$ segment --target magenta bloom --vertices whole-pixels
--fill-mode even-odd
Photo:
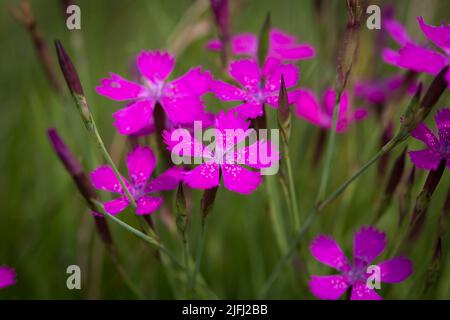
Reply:
[[[410,38],[407,32],[401,24],[394,20],[385,22],[385,27],[394,39],[401,47],[398,51],[387,49],[383,49],[383,59],[388,63],[401,68],[412,70],[416,72],[425,72],[436,76],[445,66],[449,65],[450,59],[450,25],[434,26],[428,25],[424,22],[422,17],[418,17],[417,19],[424,35],[439,48],[443,50],[444,53],[424,47],[413,42]],[[445,75],[450,85],[450,71]]]
[[[0,266],[0,289],[3,288],[13,285],[16,283],[16,274],[14,269],[7,266]]]
[[[356,232],[354,238],[354,252],[353,263],[350,263],[339,245],[330,237],[322,235],[318,236],[312,243],[310,247],[311,252],[315,259],[339,271],[339,275],[319,276],[313,275],[309,283],[311,292],[318,298],[322,299],[335,300],[342,296],[347,289],[351,289],[351,300],[381,300],[382,298],[372,289],[366,284],[368,278],[373,273],[367,273],[367,269],[372,263],[383,251],[387,243],[385,234],[372,227],[362,227],[360,231]],[[380,281],[383,283],[398,283],[403,281],[412,274],[412,262],[408,259],[402,257],[398,257],[376,264],[379,268]]]
[[[213,81],[212,91],[221,101],[239,101],[243,103],[235,108],[239,116],[245,118],[255,118],[263,114],[263,105],[266,104],[278,109],[278,97],[281,84],[281,76],[284,76],[286,88],[290,88],[295,86],[299,79],[299,71],[297,67],[291,64],[281,64],[275,59],[267,59],[262,69],[259,67],[257,62],[252,60],[243,60],[235,61],[230,64],[229,71],[230,76],[242,86],[238,87],[220,80]],[[292,103],[296,100],[298,89],[288,93],[289,102]]]
[[[156,192],[170,190],[177,188],[179,181],[181,180],[183,171],[179,168],[173,167],[154,179],[150,179],[157,162],[152,150],[150,148],[137,146],[127,157],[126,162],[131,183],[127,179],[123,178],[127,187],[137,204],[136,214],[141,215],[150,214],[158,209],[161,205],[163,201],[162,197],[148,195]],[[118,179],[109,165],[104,165],[91,172],[90,177],[95,188],[115,193],[120,197],[104,203],[105,211],[113,215],[120,213],[129,205],[129,201]]]
[[[141,76],[141,83],[136,83],[125,79],[114,73],[110,73],[110,77],[101,80],[101,85],[96,88],[98,93],[113,100],[130,102],[126,107],[114,113],[115,125],[120,133],[126,135],[143,133],[153,126],[153,110],[156,103],[160,103],[170,121],[174,124],[189,124],[196,120],[206,121],[210,118],[205,112],[201,96],[209,91],[212,78],[211,73],[202,71],[201,67],[193,68],[179,78],[172,81],[166,81],[174,67],[175,60],[173,56],[165,52],[155,51],[142,51],[136,58],[137,68]]]
[[[450,109],[446,108],[439,111],[436,115],[435,120],[438,130],[438,137],[435,136],[432,131],[427,128],[428,127],[421,122],[412,133],[413,137],[425,143],[426,149],[418,151],[410,151],[409,154],[411,161],[419,168],[427,170],[436,170],[438,167],[441,160],[446,159],[447,168],[450,169]]]
[[[196,163],[202,163],[192,170],[185,173],[184,180],[191,188],[202,189],[207,189],[219,186],[221,172],[225,188],[231,191],[243,194],[251,194],[260,184],[262,180],[260,171],[254,171],[246,168],[242,165],[255,169],[269,168],[274,162],[279,160],[278,150],[267,141],[260,140],[254,141],[249,147],[241,144],[249,135],[249,128],[250,122],[238,117],[236,113],[232,111],[226,113],[222,112],[214,118],[214,143],[206,146],[194,137],[185,129],[177,129],[184,130],[175,140],[172,132],[164,131],[163,136],[169,150],[178,156],[191,158]],[[201,160],[196,162],[195,158]]]
[[[384,79],[379,80],[365,81],[360,82],[355,85],[354,92],[355,96],[364,100],[370,103],[378,105],[382,105],[386,103],[392,96],[395,92],[401,88],[405,81],[404,76],[399,75],[395,75]],[[408,94],[414,94],[417,88],[417,84],[413,82],[407,89]]]
[[[324,93],[322,105],[319,102],[316,96],[309,90],[301,89],[296,102],[295,103],[295,112],[298,118],[302,118],[321,128],[330,129],[332,124],[334,104],[335,102],[335,93],[333,89],[329,89]],[[341,133],[346,131],[351,123],[365,119],[368,114],[367,109],[363,108],[357,108],[353,111],[350,107],[348,92],[344,92],[341,98],[336,128],[336,132]]]
[[[310,59],[315,56],[315,49],[310,44],[304,43],[298,43],[295,36],[285,33],[279,29],[272,28],[269,35],[269,50],[267,58],[275,58],[281,60],[290,60],[294,61],[299,60]],[[233,54],[237,56],[248,56],[252,58],[256,58],[258,45],[258,37],[252,33],[241,33],[232,37],[231,42],[231,49]],[[223,47],[219,39],[213,39],[207,43],[207,48],[212,51],[221,51]]]

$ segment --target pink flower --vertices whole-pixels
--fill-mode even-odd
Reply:
[[[127,187],[137,204],[136,214],[141,215],[150,214],[158,209],[161,205],[163,201],[162,197],[147,195],[155,192],[175,189],[182,177],[183,170],[173,167],[154,179],[150,179],[156,165],[156,159],[151,149],[146,147],[141,147],[137,146],[127,157],[126,162],[131,182],[123,178]],[[129,201],[123,188],[109,165],[104,165],[91,172],[90,176],[93,184],[96,189],[112,192],[120,195],[118,198],[104,203],[104,207],[107,212],[113,215],[120,213],[129,205]]]
[[[424,47],[413,42],[410,38],[407,32],[401,24],[394,20],[385,21],[385,26],[392,37],[401,47],[398,51],[387,49],[383,49],[383,58],[385,62],[401,68],[412,70],[416,72],[425,72],[436,76],[445,66],[449,65],[450,59],[450,25],[434,26],[428,25],[424,22],[422,17],[418,17],[417,19],[422,30],[426,37],[438,47],[444,51],[443,53]],[[450,70],[446,77],[450,86]]]
[[[101,79],[101,85],[96,88],[98,93],[113,100],[122,101],[131,101],[126,107],[114,113],[115,125],[120,133],[126,135],[147,132],[153,127],[153,110],[156,103],[160,103],[172,124],[189,124],[196,120],[210,120],[205,111],[201,96],[209,91],[212,78],[210,72],[203,72],[201,67],[193,68],[179,78],[172,81],[166,81],[174,66],[175,60],[173,56],[165,52],[155,51],[142,51],[136,58],[137,68],[141,76],[141,83],[129,81],[111,72],[109,78]]]
[[[16,283],[16,274],[14,269],[7,266],[0,266],[0,289],[3,288],[13,285]]]
[[[201,189],[207,189],[219,186],[221,174],[226,189],[243,194],[249,194],[256,190],[262,181],[261,172],[244,168],[242,164],[254,169],[260,169],[270,167],[273,161],[278,161],[279,157],[278,152],[268,141],[258,140],[247,146],[240,145],[249,135],[249,122],[237,116],[233,110],[226,113],[222,112],[214,118],[214,143],[208,146],[204,145],[189,133],[189,131],[184,129],[181,140],[175,141],[171,132],[165,131],[163,135],[165,142],[172,153],[182,157],[201,158],[205,162],[185,174],[183,181],[192,188]]]
[[[269,35],[269,50],[267,58],[275,58],[281,60],[289,60],[294,61],[299,60],[310,59],[315,56],[315,49],[310,44],[304,43],[297,43],[297,40],[295,36],[285,33],[279,29],[272,28]],[[258,37],[252,33],[241,33],[232,37],[231,42],[231,49],[233,54],[237,56],[248,56],[252,58],[256,58],[258,45]],[[207,48],[212,51],[220,51],[224,48],[218,39],[213,39],[207,43]]]
[[[360,82],[355,85],[354,92],[355,96],[360,98],[370,103],[378,105],[382,105],[386,103],[392,96],[395,92],[401,88],[405,81],[405,77],[400,75],[396,75],[383,79],[379,80],[365,81]],[[417,83],[413,83],[407,87],[407,92],[410,94],[414,94],[417,88]]]
[[[450,169],[450,109],[446,108],[439,111],[436,115],[435,120],[438,130],[438,138],[421,122],[412,133],[413,137],[425,143],[426,149],[418,151],[410,151],[409,154],[411,161],[419,168],[427,170],[436,170],[438,167],[441,160],[446,159],[447,168]]]
[[[319,102],[316,96],[310,90],[302,89],[298,95],[298,99],[295,104],[295,112],[297,116],[306,120],[319,127],[329,129],[331,128],[333,116],[333,112],[335,101],[335,90],[329,89],[324,93],[322,105]],[[351,123],[365,119],[367,116],[367,109],[363,108],[358,108],[353,111],[350,109],[348,93],[344,92],[341,99],[337,121],[336,132],[341,133],[346,131]]]
[[[330,237],[322,235],[318,236],[312,243],[310,247],[311,252],[315,259],[339,271],[339,275],[319,276],[313,275],[309,283],[310,289],[314,296],[321,299],[336,300],[343,295],[347,289],[351,289],[351,300],[382,300],[375,290],[367,286],[367,279],[373,274],[367,271],[373,260],[377,258],[383,251],[387,243],[385,234],[372,227],[362,227],[360,231],[356,232],[354,238],[354,252],[353,263],[349,262],[339,245]],[[387,283],[398,283],[403,281],[412,274],[412,262],[402,257],[398,257],[376,264],[379,268],[380,282]]]
[[[235,109],[240,116],[244,118],[255,118],[263,114],[263,105],[266,104],[278,109],[278,97],[281,84],[281,76],[284,75],[285,84],[287,88],[295,87],[299,79],[299,71],[297,67],[291,64],[281,64],[275,59],[267,59],[262,69],[259,67],[257,62],[252,60],[243,60],[235,61],[230,64],[229,73],[233,79],[242,86],[240,88],[220,80],[213,81],[212,91],[221,101],[240,101],[244,104],[239,105]],[[292,103],[296,98],[297,91],[288,92],[289,101]]]

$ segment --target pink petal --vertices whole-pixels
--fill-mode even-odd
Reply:
[[[162,191],[173,190],[177,188],[179,183],[184,176],[184,169],[176,167],[172,167],[164,172],[160,175],[154,179],[149,182],[146,188],[146,192],[154,193],[152,192]]]
[[[247,94],[242,90],[232,85],[222,81],[218,80],[219,81],[214,81],[211,91],[215,94],[217,98],[223,101],[242,101],[246,99],[247,98]]]
[[[244,118],[236,114],[237,113],[232,110],[230,110],[226,112],[222,111],[216,116],[215,120],[214,127],[219,130],[225,135],[226,129],[241,129],[245,131],[249,128],[250,124],[250,121],[248,121]]]
[[[450,109],[446,108],[445,108],[438,111],[435,117],[436,124],[439,131],[440,131],[443,129],[449,129],[450,127]]]
[[[399,52],[391,49],[383,49],[382,52],[382,56],[383,60],[387,63],[395,66],[400,67],[400,61],[399,63],[400,57],[400,56]]]
[[[438,153],[430,149],[424,149],[426,150],[414,151],[409,151],[408,153],[410,157],[411,162],[416,166],[421,169],[430,170],[436,170],[438,167],[441,160],[441,155]]]
[[[265,93],[270,93],[276,91],[277,95],[281,85],[281,76],[283,75],[285,83],[286,88],[292,87],[296,85],[299,79],[299,69],[295,65],[291,64],[280,64],[267,76],[263,91]]]
[[[159,197],[141,196],[143,197],[139,198],[136,202],[137,203],[136,214],[138,215],[145,215],[150,214],[159,209],[163,202],[163,198]]]
[[[232,48],[232,52],[236,55],[242,55],[255,56],[257,51],[258,43],[258,41],[257,36],[251,33],[242,33],[232,37],[232,42],[231,44]]]
[[[383,262],[379,264],[381,275],[381,281],[387,283],[397,283],[403,281],[411,275],[413,271],[412,264],[411,260],[402,257],[398,257]]]
[[[295,44],[297,40],[295,36],[284,32],[280,29],[276,28],[272,28],[270,31],[269,36],[270,45],[273,46],[282,46],[286,45]]]
[[[125,135],[135,134],[144,129],[144,128],[153,129],[154,127],[153,116],[154,102],[150,100],[141,100],[133,103],[128,106],[112,114],[115,119],[114,126],[117,128],[119,133]]]
[[[256,118],[263,115],[263,104],[258,102],[251,101],[251,102],[246,103],[238,106],[232,109],[233,110],[242,118],[247,119],[247,118],[252,119]]]
[[[425,124],[421,123],[413,130],[413,131],[411,135],[415,138],[423,142],[430,148],[432,148],[437,145],[438,141],[432,131],[427,128]]]
[[[332,118],[333,115],[336,96],[335,92],[333,89],[329,89],[325,91],[323,98],[323,102],[324,108],[327,113]],[[342,93],[339,109],[338,119],[344,117],[348,117],[347,113],[349,109],[349,101],[348,92],[344,91],[343,95]]]
[[[374,289],[370,289],[366,284],[366,283],[358,281],[352,287],[351,300],[382,300],[382,298],[378,295]]]
[[[236,164],[222,164],[222,169],[224,185],[228,190],[243,194],[251,194],[259,186],[262,181],[262,178],[260,172],[254,172],[244,168]]]
[[[417,19],[422,30],[426,37],[431,41],[437,46],[444,50],[450,56],[450,24],[445,25],[445,23],[442,24],[442,26],[434,26],[426,24],[421,16],[417,18]]]
[[[310,290],[314,296],[320,299],[331,300],[336,300],[340,298],[344,293],[348,289],[349,285],[344,276],[340,275],[324,276],[317,276],[313,275],[309,283]]]
[[[201,96],[209,91],[213,80],[210,72],[206,71],[202,71],[201,66],[196,68],[192,68],[182,76],[167,84],[165,90],[165,95],[170,95],[182,97],[191,96]]]
[[[3,288],[13,285],[16,283],[16,273],[14,269],[7,266],[0,266],[0,289]]]
[[[221,51],[223,47],[219,39],[213,39],[209,41],[208,41],[206,45],[207,50],[219,52]]]
[[[112,215],[115,215],[121,212],[127,207],[129,203],[127,198],[126,197],[122,197],[117,199],[116,199],[103,203],[105,211]]]
[[[257,62],[249,60],[238,60],[240,61],[235,61],[230,64],[229,74],[238,82],[249,92],[258,92],[258,87],[260,80],[260,71]]]
[[[371,262],[382,253],[387,243],[385,234],[372,227],[365,227],[363,226],[360,231],[356,232],[354,238],[354,261],[357,266],[365,266]]]
[[[134,150],[127,155],[126,162],[132,184],[136,187],[140,187],[146,184],[147,181],[151,175],[156,165],[157,160],[153,152],[150,148],[146,147],[137,146]]]
[[[175,125],[178,124],[190,124],[196,121],[204,121],[209,122],[209,117],[205,111],[205,107],[202,100],[198,97],[194,96],[179,97],[175,96],[174,97],[166,96],[161,99],[162,106],[171,122]]]
[[[399,67],[412,70],[418,72],[424,72],[429,73],[435,75],[439,73],[442,68],[449,64],[448,63],[447,58],[441,54],[429,49],[423,48],[413,44],[408,43],[407,45],[399,50],[397,59],[393,64]]]
[[[287,60],[295,60],[293,61],[300,60],[311,59],[315,57],[315,51],[314,47],[308,44],[300,44],[292,46],[281,48],[275,48],[270,52],[271,56],[279,57],[280,59]]]
[[[194,169],[190,171],[185,173],[184,182],[192,188],[199,189],[208,189],[219,185],[219,165],[215,163],[204,163]]]
[[[396,20],[392,19],[385,19],[383,25],[385,29],[389,34],[399,45],[403,46],[407,44],[408,43],[412,42],[405,28],[402,24]]]
[[[146,88],[136,83],[127,80],[114,73],[110,73],[110,78],[105,78],[101,79],[101,85],[96,87],[96,91],[100,94],[113,100],[121,101],[128,100],[137,99],[145,95]]]
[[[90,177],[93,184],[96,189],[108,191],[116,193],[125,193],[122,187],[113,170],[109,165],[99,167],[95,170],[90,173]]]
[[[284,60],[294,60],[307,59],[312,58],[315,54],[315,50],[311,45],[307,44],[303,44],[297,43],[297,40],[295,36],[285,33],[279,29],[273,28],[270,32],[270,41],[269,56],[278,58]]]
[[[301,91],[300,89],[296,89],[291,91],[290,91],[286,94],[288,94],[288,100],[289,104],[293,104],[297,102],[301,95]]]
[[[321,235],[314,239],[310,247],[311,252],[314,258],[320,262],[340,271],[344,271],[349,270],[350,266],[348,261],[344,253],[338,244],[330,237],[325,236]]]
[[[295,105],[295,112],[297,116],[303,118],[312,123],[318,126],[323,127],[328,127],[331,123],[331,119],[328,114],[325,114],[322,110],[317,98],[312,91],[308,90],[300,90],[300,94],[298,99]]]
[[[173,69],[175,61],[174,57],[170,54],[166,52],[157,51],[153,51],[143,51],[139,54],[137,56],[136,62],[139,72],[146,77],[149,81],[162,81],[166,79],[169,75]]]
[[[189,157],[202,158],[204,157],[208,159],[212,158],[211,151],[206,148],[203,144],[195,139],[187,129],[182,128],[178,128],[171,131],[165,130],[163,133],[163,139],[166,145],[168,150],[173,154],[180,157]]]

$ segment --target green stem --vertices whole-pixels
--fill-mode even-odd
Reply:
[[[273,285],[276,280],[283,269],[284,264],[287,263],[301,242],[304,234],[310,225],[313,221],[316,215],[316,209],[313,209],[308,215],[308,216],[299,230],[296,236],[288,250],[282,257],[277,264],[274,270],[269,277],[264,286],[259,296],[259,299],[265,299],[270,289]]]
[[[394,148],[397,144],[397,140],[398,139],[394,138],[381,149],[367,162],[333,192],[323,201],[317,204],[318,211],[320,211],[341,194],[345,191],[350,184],[354,181],[363,173],[373,164],[382,157]]]
[[[90,119],[89,128],[101,150],[105,159],[112,168],[124,191],[128,199],[134,208],[137,207],[136,203],[127,186],[126,185],[124,180],[120,173],[106,148],[102,138],[101,137],[98,130],[94,119],[92,115],[90,115]]]
[[[199,272],[200,267],[203,254],[205,240],[206,228],[206,222],[205,220],[202,224],[200,233],[199,238],[199,246],[197,251],[194,269],[192,275],[188,284],[188,292],[193,293],[197,275]]]
[[[167,255],[176,266],[184,270],[184,267],[172,253],[162,244],[156,239],[151,236],[147,235],[131,226],[114,216],[110,214],[105,211],[102,203],[94,199],[92,201],[96,204],[101,214],[110,219],[116,223],[120,226],[136,236],[142,240],[150,244],[155,246],[160,249],[160,251]]]
[[[289,152],[287,144],[286,143],[285,149],[285,153],[286,169],[288,177],[290,198],[292,211],[293,215],[294,230],[296,230],[299,226],[300,228],[300,222],[299,213],[296,194],[294,181],[293,177],[292,166],[291,164]]]
[[[319,202],[324,196],[327,188],[332,158],[335,146],[337,121],[339,113],[339,107],[342,94],[342,90],[338,92],[336,92],[336,96],[335,103],[333,110],[333,117],[332,121],[331,132],[328,138],[327,146],[324,163],[323,170],[321,178],[318,192],[316,202]]]
[[[260,299],[264,299],[275,281],[283,269],[284,264],[289,261],[289,260],[301,242],[305,233],[320,211],[324,209],[327,205],[335,199],[353,182],[359,177],[373,164],[381,157],[385,154],[391,151],[394,147],[398,146],[400,142],[404,140],[402,136],[397,136],[388,143],[373,157],[354,174],[348,179],[329,196],[325,200],[321,202],[312,209],[311,210],[306,220],[298,232],[295,238],[291,244],[288,251],[282,257],[269,277],[260,294]]]
[[[277,241],[280,248],[281,254],[285,254],[287,250],[288,246],[285,229],[286,229],[285,221],[282,216],[280,206],[281,208],[278,190],[274,185],[275,181],[273,176],[266,176],[265,179],[266,193],[270,208],[269,209],[271,214],[270,215],[272,219],[272,224]]]

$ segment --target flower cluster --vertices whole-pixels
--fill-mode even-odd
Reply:
[[[181,182],[194,189],[216,189],[222,181],[225,189],[242,194],[252,194],[263,181],[261,171],[281,158],[275,143],[259,136],[246,146],[245,142],[250,137],[253,119],[265,116],[265,105],[277,109],[281,89],[287,89],[287,102],[297,117],[329,131],[332,127],[334,110],[337,103],[336,133],[345,133],[352,124],[367,118],[368,112],[365,107],[352,108],[353,95],[373,104],[380,105],[389,101],[393,92],[404,84],[404,77],[394,76],[387,79],[359,83],[351,90],[344,91],[337,102],[335,90],[326,89],[320,102],[317,94],[308,89],[299,87],[300,71],[295,61],[313,58],[316,52],[311,45],[298,43],[296,37],[272,28],[269,33],[269,45],[267,55],[263,61],[258,61],[258,38],[255,34],[243,33],[230,37],[231,51],[235,59],[228,64],[229,81],[214,78],[212,73],[199,67],[193,68],[174,80],[168,80],[176,61],[171,54],[161,51],[143,51],[136,56],[136,66],[140,76],[134,82],[113,73],[102,81],[96,92],[110,99],[127,102],[124,108],[113,113],[114,125],[121,135],[141,136],[155,132],[154,110],[160,105],[166,116],[161,136],[154,137],[164,144],[174,157],[201,159],[183,167],[172,167],[156,177],[152,176],[158,161],[150,147],[137,146],[127,155],[126,164],[129,176],[120,180],[111,166],[100,166],[89,175],[95,188],[116,194],[117,198],[104,203],[105,211],[114,215],[124,210],[131,203],[136,204],[136,215],[148,215],[159,209],[163,202],[160,192],[176,189]],[[363,228],[354,237],[354,259],[351,263],[333,239],[325,236],[316,237],[311,246],[311,252],[317,260],[336,269],[341,274],[330,276],[312,276],[310,286],[312,293],[321,299],[337,299],[351,288],[351,299],[381,299],[374,289],[366,286],[370,275],[366,272],[371,263],[382,253],[386,245],[385,234],[371,227]],[[419,17],[419,24],[427,38],[444,51],[445,55],[414,43],[401,25],[392,19],[385,22],[386,29],[401,47],[398,51],[387,49],[383,50],[383,59],[389,64],[419,72],[426,72],[435,75],[450,61],[449,26],[435,27],[429,26]],[[409,152],[412,161],[418,168],[436,169],[443,158],[450,169],[450,109],[443,109],[436,115],[439,139],[422,123],[411,134],[426,144],[427,150]],[[380,281],[388,283],[402,282],[412,274],[412,262],[402,257],[388,260],[376,265],[380,271]],[[208,112],[202,96],[211,92],[218,100],[236,103],[229,108],[215,113]],[[214,131],[214,144],[208,145],[198,139],[195,129],[197,123]],[[222,42],[215,39],[207,43],[207,48],[213,51],[224,50]],[[413,83],[407,90],[412,93],[417,86]],[[239,135],[227,135],[230,131],[243,133]]]

